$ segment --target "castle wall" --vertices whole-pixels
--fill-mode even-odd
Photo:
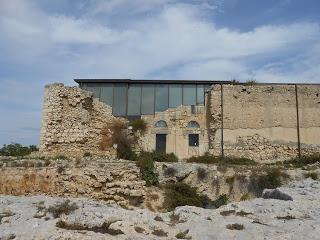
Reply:
[[[91,93],[83,90],[77,87],[66,87],[62,84],[52,84],[45,87],[41,134],[40,143],[40,150],[42,154],[54,156],[60,155],[71,156],[83,156],[84,153],[89,152],[92,154],[107,155],[114,155],[114,150],[110,149],[106,151],[101,151],[99,145],[102,136],[100,131],[109,124],[114,119],[111,108],[93,97]]]

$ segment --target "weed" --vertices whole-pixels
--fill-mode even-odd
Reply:
[[[91,153],[89,152],[85,152],[83,156],[84,157],[88,158],[92,157]]]
[[[235,210],[224,210],[226,211],[222,211],[221,210],[220,215],[225,216],[229,216],[235,214]]]
[[[295,217],[291,215],[286,215],[288,216],[277,216],[276,218],[280,220],[290,220],[297,219]]]
[[[165,190],[163,207],[169,211],[174,209],[179,206],[186,206],[184,205],[203,207],[207,206],[210,202],[210,200],[206,196],[198,194],[196,191],[196,188],[191,187],[185,183],[179,182],[178,183],[168,184],[165,186]]]
[[[168,233],[161,229],[157,229],[153,230],[152,234],[160,237],[167,237],[168,235]]]
[[[271,168],[273,169],[267,169],[266,174],[258,175],[255,174],[251,175],[250,180],[250,187],[252,188],[253,192],[257,194],[257,195],[261,195],[264,189],[273,189],[281,186],[282,184],[282,180],[283,178],[287,178],[288,176],[283,173],[280,169],[276,168]]]
[[[141,152],[139,156],[140,158],[143,157],[148,157],[152,159],[157,162],[178,162],[178,158],[176,157],[174,153],[168,153],[170,154],[165,153],[161,153],[154,151],[152,152]]]
[[[277,162],[271,165],[283,165],[287,167],[292,167],[299,168],[303,167],[307,165],[314,164],[320,162],[320,154],[312,154],[314,155],[303,156],[300,158],[293,158],[293,159],[281,162]]]
[[[145,229],[138,226],[135,226],[134,228],[137,233],[142,233],[146,230]]]
[[[244,210],[240,210],[242,211],[236,213],[236,216],[241,216],[243,217],[249,215],[253,214],[249,212],[245,212]]]
[[[197,170],[197,178],[202,181],[203,180],[206,178],[207,178],[208,173],[207,172],[204,168],[200,168],[200,166]]]
[[[140,173],[142,174],[142,178],[146,181],[146,185],[149,186],[153,185],[157,185],[159,181],[158,178],[158,174],[157,174],[155,169],[154,162],[148,155],[146,155],[142,157],[137,161],[137,165],[140,169]]]
[[[187,237],[188,232],[189,234],[189,229],[186,230],[182,232],[177,233],[175,236],[177,239],[191,239]]]
[[[248,193],[246,193],[242,195],[240,199],[240,201],[245,201],[250,199],[250,194]]]
[[[245,158],[227,157],[221,158],[223,157],[217,157],[210,155],[208,152],[201,156],[194,156],[187,159],[187,162],[202,163],[210,164],[225,165],[256,165],[256,162],[250,159]]]
[[[234,183],[235,179],[235,176],[232,176],[228,177],[225,179],[226,183],[230,185]]]
[[[227,229],[232,230],[243,230],[244,228],[245,227],[241,224],[235,223],[233,224],[228,224],[226,227]]]
[[[227,195],[225,194],[221,194],[223,195],[219,195],[219,197],[211,203],[214,207],[218,208],[223,205],[226,205],[227,204],[229,200]]]
[[[159,221],[163,222],[163,219],[159,216],[157,215],[154,219],[155,221]]]
[[[319,176],[317,172],[308,172],[304,174],[305,178],[310,178],[314,180],[316,180],[320,177]]]
[[[54,218],[58,218],[59,217],[63,214],[67,215],[79,208],[78,207],[75,203],[70,204],[70,200],[65,200],[64,202],[58,203],[53,206],[51,206],[48,208],[48,212],[51,213]]]
[[[144,134],[147,128],[147,124],[145,120],[143,119],[136,119],[130,122],[130,126],[132,126],[132,130],[135,132],[139,131],[143,134]]]

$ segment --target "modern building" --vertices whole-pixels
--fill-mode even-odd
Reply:
[[[103,136],[103,130],[122,117],[131,119],[141,118],[145,120],[148,127],[146,133],[137,140],[140,149],[147,151],[157,151],[176,154],[180,160],[195,156],[202,155],[207,152],[217,156],[244,157],[263,162],[268,162],[291,159],[300,155],[320,154],[320,84],[297,84],[237,83],[224,81],[178,80],[141,80],[119,79],[74,79],[80,87],[67,87],[62,84],[52,84],[45,87],[40,149],[44,154],[53,155],[82,155],[86,152],[107,155],[113,151],[112,146],[108,149],[101,148],[101,143]]]
[[[170,108],[175,108],[179,106],[203,106],[205,103],[205,90],[209,88],[212,84],[217,84],[222,82],[220,81],[203,81],[199,80],[195,81],[185,80],[142,80],[120,79],[75,79],[80,88],[87,90],[93,93],[93,95],[101,101],[112,107],[114,116],[122,116],[130,118],[145,115],[153,115],[157,112],[162,112]]]

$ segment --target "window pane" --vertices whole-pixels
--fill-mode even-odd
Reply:
[[[140,115],[141,91],[141,85],[139,84],[130,84],[128,90],[128,115]]]
[[[186,84],[183,88],[183,105],[196,105],[196,85]]]
[[[176,84],[170,84],[169,87],[169,107],[172,108],[177,107],[181,105],[182,105],[182,85]]]
[[[114,97],[113,110],[113,114],[116,116],[125,116],[126,114],[126,103],[127,91],[126,93],[127,88],[127,84],[115,84],[114,87]]]
[[[157,85],[156,86],[156,100],[155,104],[156,108],[155,111],[158,112],[163,111],[167,109],[168,109],[168,85],[166,84]]]
[[[113,99],[113,85],[110,83],[106,83],[108,84],[103,84],[101,85],[100,100],[108,105],[112,107]]]
[[[197,85],[197,105],[204,105],[204,85]]]
[[[142,87],[142,99],[141,110],[141,114],[154,114],[154,85],[152,84],[143,84]]]
[[[96,98],[100,98],[100,87],[102,87],[98,84],[94,83],[88,83],[86,87],[84,87],[84,89],[93,93],[93,97]]]

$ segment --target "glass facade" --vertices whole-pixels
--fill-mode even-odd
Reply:
[[[113,84],[111,83],[106,83],[101,85],[100,96],[100,100],[110,106],[112,106],[113,102]]]
[[[158,112],[164,111],[167,109],[168,109],[169,104],[168,89],[168,84],[157,84],[155,90],[155,111]]]
[[[114,88],[113,107],[113,115],[118,116],[125,116],[127,111],[126,112],[127,100],[127,84],[123,84],[122,83],[118,84],[114,84]]]
[[[142,87],[142,93],[141,110],[141,114],[143,115],[154,114],[154,85],[152,84],[143,84]]]
[[[196,105],[204,105],[205,101],[204,97],[205,95],[205,90],[211,86],[207,84],[180,84],[174,83],[170,84],[164,83],[159,84],[121,83],[81,83],[80,87],[93,93],[94,97],[98,98],[113,108],[113,114],[116,116],[129,116],[152,115],[156,112],[164,111],[169,108],[174,108],[183,105],[187,106]]]
[[[180,84],[170,84],[169,87],[169,106],[170,108],[174,108],[182,105],[182,92],[183,94],[182,85]]]
[[[183,105],[189,106],[190,105],[196,105],[196,101],[197,91],[196,85],[193,84],[183,85]]]
[[[140,84],[137,84],[133,85],[129,85],[128,90],[128,110],[127,115],[132,116],[140,115],[141,113],[141,86]]]

